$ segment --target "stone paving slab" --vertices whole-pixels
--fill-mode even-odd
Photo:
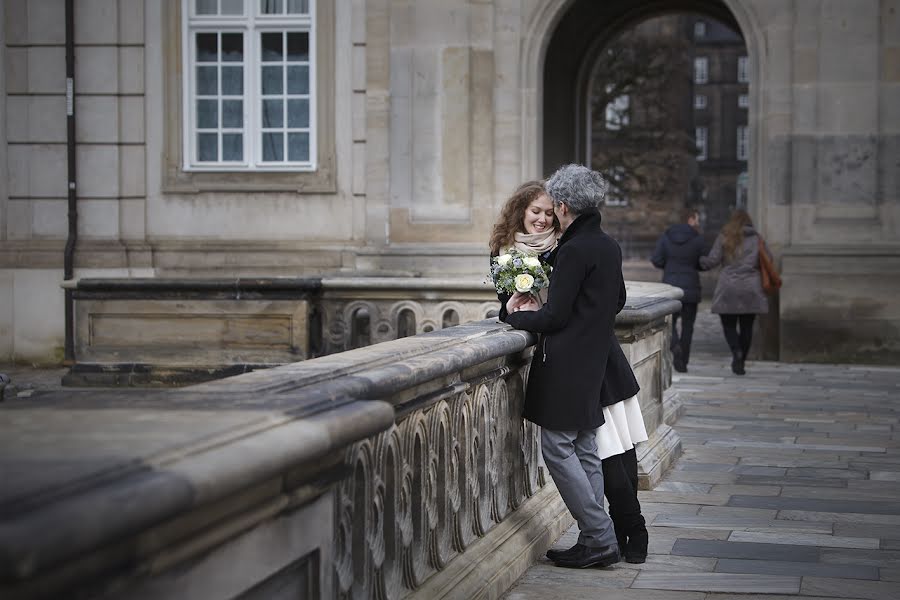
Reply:
[[[753,574],[834,577],[845,579],[854,579],[879,580],[879,569],[871,566],[855,565],[838,565],[806,562],[733,559],[718,559],[715,572]]]
[[[690,373],[674,375],[674,388],[685,405],[685,413],[673,426],[682,438],[685,454],[654,490],[641,495],[650,533],[650,554],[645,565],[618,564],[608,569],[579,571],[576,588],[569,585],[576,576],[562,577],[560,587],[524,578],[506,596],[517,600],[571,598],[698,600],[818,600],[833,599],[900,600],[900,368],[748,362],[746,377],[732,376],[727,358],[701,354],[691,361]],[[561,540],[563,548],[573,544],[578,532],[572,530]],[[610,575],[609,571],[635,574],[627,588],[617,588],[630,577]],[[548,561],[542,561],[544,572],[555,570]]]

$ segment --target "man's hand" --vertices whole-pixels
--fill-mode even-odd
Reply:
[[[537,300],[529,293],[515,292],[506,304],[507,312],[511,313],[521,311],[535,311],[540,308]]]

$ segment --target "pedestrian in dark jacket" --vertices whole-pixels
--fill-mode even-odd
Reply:
[[[542,427],[542,452],[550,474],[581,530],[577,544],[568,550],[550,555],[558,565],[572,567],[614,564],[620,559],[615,529],[603,508],[603,471],[596,440],[597,430],[604,422],[603,405],[634,396],[640,388],[616,339],[614,330],[615,316],[625,304],[625,288],[621,268],[621,252],[617,243],[602,230],[599,209],[609,185],[599,174],[579,165],[567,165],[556,172],[545,184],[563,231],[556,252],[547,301],[541,308],[530,295],[517,293],[508,301],[506,322],[514,327],[542,334],[531,365],[526,393],[525,418]]]
[[[700,263],[699,259],[704,249],[703,237],[699,233],[699,214],[696,209],[688,208],[683,213],[683,222],[669,227],[658,240],[651,262],[655,267],[663,269],[663,282],[681,288],[684,292],[681,311],[673,315],[671,341],[670,348],[673,354],[673,365],[676,371],[686,372],[689,360],[691,343],[698,305],[701,299],[701,286],[699,277]],[[679,335],[677,324],[681,319],[681,331]]]

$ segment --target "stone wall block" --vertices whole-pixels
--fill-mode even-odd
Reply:
[[[67,201],[63,199],[34,199],[32,203],[32,230],[33,238],[49,238],[62,239],[66,237],[68,228],[67,209]]]
[[[93,143],[115,143],[119,141],[119,100],[114,96],[93,96],[85,97],[76,97],[75,105],[76,115],[76,140],[80,143],[86,142]]]
[[[28,97],[24,96],[8,96],[6,99],[6,138],[8,142],[25,142],[29,141],[28,123],[29,107]]]
[[[894,84],[900,83],[900,46],[882,47],[882,54],[881,80],[883,83]]]
[[[10,199],[7,204],[6,221],[6,237],[10,240],[24,240],[31,239],[32,235],[31,226],[31,200],[24,199],[20,200],[14,199]]]
[[[79,202],[79,219],[78,224],[79,236],[83,238],[119,238],[119,202],[113,199],[107,200],[89,199],[81,198]]]
[[[144,47],[119,47],[118,51],[119,71],[119,92],[125,94],[144,94]]]
[[[14,284],[15,270],[9,269],[0,269],[0,361],[6,362],[13,360],[14,346],[13,330],[14,324],[13,320],[14,312],[13,296]]]
[[[27,21],[28,43],[35,44],[65,44],[65,5],[63,0],[27,0]]]
[[[366,44],[366,0],[351,0],[351,7],[352,19],[351,30],[351,43],[356,44]]]
[[[120,195],[126,197],[142,197],[146,195],[145,150],[144,145],[123,145],[119,147],[119,163],[121,166],[120,187]]]
[[[82,145],[77,148],[76,164],[79,193],[79,197],[108,198],[114,198],[120,195],[119,181],[119,156],[118,147],[113,145]]]
[[[27,91],[31,93],[65,94],[65,52],[63,47],[30,47],[27,51],[27,76],[28,80]]]
[[[126,198],[119,201],[119,222],[120,238],[124,240],[144,240],[146,236],[146,200],[142,198],[138,199],[132,199]]]
[[[118,113],[119,121],[118,125],[119,139],[122,143],[143,143],[145,140],[145,102],[143,96],[122,96],[118,98]]]
[[[64,341],[64,295],[60,286],[63,276],[62,269],[21,269],[16,271],[13,302],[15,313],[14,330],[16,358],[43,363],[58,363],[61,358],[61,352]]]
[[[888,46],[896,46],[900,45],[900,0],[881,0],[880,4],[881,8],[879,18],[881,25],[881,43]]]
[[[872,82],[868,83],[832,85],[820,85],[817,100],[818,114],[817,131],[823,134],[849,135],[860,134],[876,134],[879,126],[878,105],[878,86]]]
[[[27,169],[28,179],[27,191],[21,195],[25,196],[49,198],[65,198],[67,194],[66,146],[62,144],[39,144],[26,147],[29,153],[29,164]]]
[[[144,9],[144,2],[129,0],[118,0],[118,5],[116,10],[118,17],[118,41],[122,44],[144,44],[144,24],[145,20]]]
[[[870,205],[876,203],[877,185],[877,138],[873,136],[830,136],[820,139],[817,150],[817,161],[819,168],[817,181],[819,201],[828,204],[860,203]]]
[[[351,127],[351,133],[353,141],[364,141],[366,138],[366,98],[364,91],[355,91],[353,95],[351,103],[352,122]]]
[[[117,0],[78,0],[75,4],[75,44],[82,45],[88,44],[103,45],[112,45],[118,42],[118,25],[119,21]],[[143,2],[133,0],[124,4],[138,5],[142,6]]]
[[[76,64],[75,69],[75,82],[76,94],[119,94],[119,53],[116,47],[92,46],[82,46],[75,49]]]
[[[27,23],[28,15],[27,10],[28,0],[4,0],[4,17],[5,43],[12,45],[23,45],[28,44],[28,28]]]
[[[441,97],[442,128],[441,135],[441,174],[443,193],[443,205],[465,209],[456,213],[456,218],[469,218],[468,210],[471,200],[471,188],[472,126],[471,65],[471,49],[464,47],[444,48],[441,59],[442,63]]]
[[[879,183],[878,204],[900,205],[900,134],[879,136],[879,149],[878,179]],[[893,226],[892,235],[887,235],[889,239],[900,239],[900,223],[894,222]]]
[[[11,94],[28,92],[28,52],[26,48],[7,47],[4,52],[5,56],[4,64],[6,80],[5,79],[7,93]]]

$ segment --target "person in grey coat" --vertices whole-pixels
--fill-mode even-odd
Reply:
[[[698,211],[693,208],[686,208],[682,214],[683,219],[681,223],[669,227],[657,242],[651,261],[654,266],[664,270],[662,282],[683,289],[682,306],[681,311],[673,315],[672,326],[672,337],[670,347],[673,354],[673,366],[677,372],[687,372],[692,338],[698,305],[701,299],[701,287],[699,275],[700,266],[699,259],[704,252],[704,241],[698,230],[700,220]],[[679,335],[677,324],[681,319],[681,334]]]
[[[725,337],[732,354],[732,371],[739,375],[745,374],[745,359],[751,345],[753,323],[756,315],[768,313],[769,308],[768,299],[762,288],[759,261],[759,237],[748,214],[742,210],[736,210],[717,237],[709,254],[700,258],[701,268],[710,269],[723,264],[713,296],[712,312],[720,315]],[[763,244],[765,250],[771,258],[768,248]]]

